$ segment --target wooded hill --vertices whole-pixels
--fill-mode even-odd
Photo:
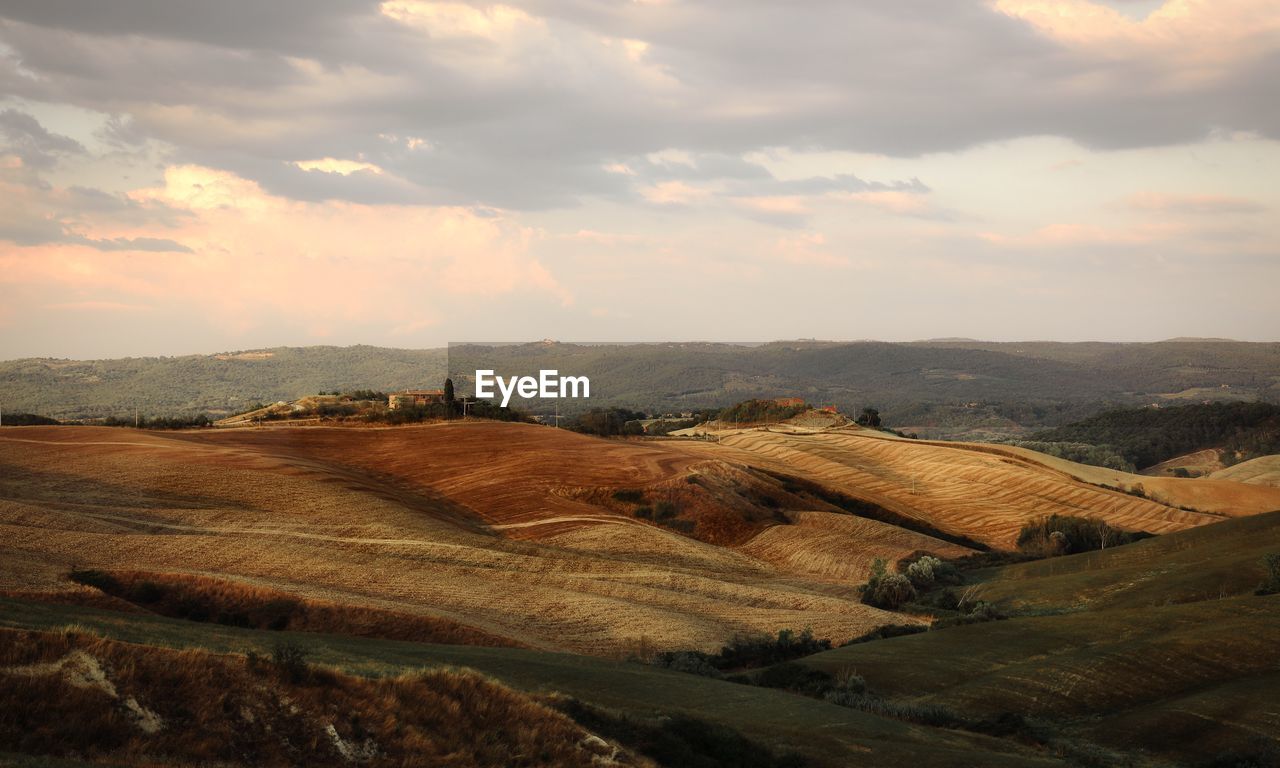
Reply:
[[[1162,408],[1111,410],[1084,420],[1035,434],[1033,440],[1054,443],[1080,443],[1113,449],[1138,468],[1145,468],[1184,454],[1210,448],[1223,449],[1223,461],[1227,464],[1280,452],[1280,406],[1264,403],[1211,403]]]
[[[1280,343],[1184,341],[1137,344],[1085,343],[1078,344],[942,341],[909,343],[776,342],[760,345],[685,343],[635,345],[579,345],[552,343],[411,350],[365,346],[282,348],[243,353],[89,361],[26,359],[0,363],[0,401],[6,412],[31,412],[64,419],[95,418],[131,413],[135,406],[152,415],[229,414],[256,403],[290,400],[323,391],[438,386],[452,363],[457,374],[485,366],[511,373],[551,368],[592,378],[591,408],[617,405],[656,413],[724,406],[753,397],[797,396],[815,405],[835,405],[847,413],[876,406],[889,425],[929,428],[962,427],[1015,435],[1028,427],[1059,426],[1112,407],[1211,400],[1280,400]]]

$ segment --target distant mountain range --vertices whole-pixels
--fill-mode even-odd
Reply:
[[[30,359],[0,362],[0,406],[6,413],[31,412],[68,420],[131,414],[136,406],[144,415],[229,414],[260,403],[288,400],[323,391],[390,390],[439,386],[449,370],[463,393],[477,367],[522,374],[548,368],[592,378],[592,406],[617,405],[659,413],[730,404],[750,397],[791,395],[851,412],[866,406],[879,408],[887,422],[943,437],[1017,433],[1028,428],[1059,425],[1109,407],[1182,402],[1259,400],[1280,402],[1280,344],[1201,340],[1133,343],[980,342],[965,339],[903,343],[795,341],[753,345],[701,343],[575,345],[547,341],[528,344],[407,350],[368,346],[279,348],[210,355],[85,361]]]

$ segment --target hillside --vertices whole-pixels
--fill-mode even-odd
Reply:
[[[1280,632],[1280,595],[1254,596],[1254,588],[1266,578],[1262,555],[1280,551],[1280,512],[1276,512],[1183,531],[1117,548],[992,569],[978,575],[981,598],[993,601],[1014,618],[846,647],[809,657],[804,663],[830,672],[853,665],[865,675],[869,687],[894,700],[987,716],[1016,712],[1032,720],[1041,731],[1184,765],[1234,756],[1228,765],[1264,765],[1280,734],[1276,718],[1279,651],[1270,639]]]
[[[1012,742],[971,733],[920,726],[766,688],[734,684],[638,664],[532,650],[484,648],[360,639],[334,635],[262,631],[180,621],[147,615],[124,617],[111,611],[73,606],[55,606],[0,597],[0,626],[55,632],[68,625],[137,647],[197,649],[238,656],[250,651],[267,658],[281,641],[305,649],[311,662],[354,675],[401,675],[441,669],[472,669],[516,690],[531,693],[553,703],[569,696],[635,722],[662,726],[674,719],[685,725],[682,739],[701,747],[706,758],[716,758],[737,739],[750,738],[748,754],[731,763],[707,762],[703,765],[745,765],[754,768],[814,768],[907,764],[940,768],[966,768],[976,764],[995,766],[1052,766],[1064,763]],[[767,751],[803,754],[814,762],[766,762]],[[455,707],[453,717],[484,716],[466,707]],[[663,762],[664,767],[696,764],[687,759]],[[188,650],[183,659],[196,660],[200,656]],[[243,664],[236,656],[222,663]],[[0,642],[13,635],[0,631]],[[498,761],[487,765],[504,766],[510,762]]]
[[[544,427],[490,422],[470,422],[390,429],[276,428],[159,433],[84,427],[19,427],[0,435],[0,460],[8,469],[0,479],[0,589],[61,590],[70,567],[210,575],[325,601],[450,619],[525,645],[607,655],[623,653],[643,643],[712,648],[737,633],[810,626],[827,637],[850,638],[886,621],[882,613],[850,598],[861,572],[844,572],[843,579],[793,572],[737,550],[755,534],[780,521],[782,508],[811,504],[789,495],[774,478],[661,444],[607,441]],[[931,546],[928,537],[905,533],[887,550],[900,555]]]
[[[1270,455],[1252,459],[1218,471],[1209,476],[1213,479],[1226,480],[1243,483],[1273,486],[1280,486],[1280,455]]]
[[[493,714],[474,692],[528,726],[521,737],[558,765],[611,753],[622,764],[693,765],[691,754],[752,754],[762,767],[908,764],[926,766],[1077,764],[1163,768],[1278,732],[1267,682],[1274,676],[1275,598],[1251,594],[1267,576],[1262,557],[1280,550],[1280,514],[1250,514],[1280,507],[1280,488],[1208,479],[1149,478],[1079,465],[1014,447],[912,440],[804,414],[766,429],[706,424],[707,439],[608,440],[537,425],[470,420],[402,427],[272,426],[159,432],[78,426],[12,428],[0,440],[0,627],[45,634],[0,633],[0,674],[35,682],[5,689],[49,738],[22,746],[0,722],[0,749],[54,753],[64,706],[112,721],[120,738],[93,741],[94,755],[140,766],[158,750],[207,764],[210,746],[192,740],[192,722],[219,734],[234,728],[223,713],[247,705],[259,721],[309,734],[312,764],[328,764],[338,743],[377,742],[392,756],[402,733],[376,726],[395,690],[431,707],[440,691],[462,691],[448,708],[463,731]],[[839,645],[889,625],[924,629],[934,615],[883,610],[862,603],[859,590],[878,560],[894,564],[920,551],[951,559],[1011,547],[1023,523],[1053,513],[1091,517],[1160,536],[1103,551],[963,572],[963,589],[1014,617],[839,647],[801,661],[836,678],[861,675],[872,693],[843,703],[756,684],[768,670],[707,677],[641,663],[663,651],[713,652],[729,642],[806,629]],[[282,641],[304,650],[320,668],[305,691],[286,688],[293,710],[260,695]],[[117,693],[116,704],[67,692],[63,678],[93,661]],[[222,762],[283,765],[267,747],[254,759],[256,725],[225,737],[240,750]],[[316,703],[328,685],[341,697],[369,694],[372,684],[381,695],[349,707],[367,726]],[[174,728],[149,735],[130,724],[127,697]],[[1161,723],[1202,722],[1197,738],[1159,739]],[[1149,483],[1147,498],[1098,486],[1094,473],[1117,484]],[[232,703],[179,713],[172,696]],[[168,649],[185,649],[181,668],[203,672],[172,676]],[[497,747],[463,740],[450,747],[458,756]],[[1203,505],[1193,512],[1164,502],[1190,499]],[[497,681],[439,669],[466,666]]]
[[[385,391],[438,383],[451,368],[462,392],[477,367],[533,371],[551,367],[592,378],[592,406],[618,405],[655,413],[724,406],[750,398],[789,394],[855,414],[864,406],[878,407],[889,423],[929,436],[966,437],[1024,434],[1029,428],[1060,425],[1114,406],[1208,399],[1280,399],[1280,344],[1173,342],[1149,344],[1071,344],[950,342],[892,343],[779,342],[760,345],[689,343],[622,345],[527,344],[506,346],[455,346],[448,350],[403,350],[368,347],[283,348],[217,355],[92,361],[28,359],[0,363],[0,398],[7,412],[28,412],[69,419],[131,414],[136,406],[148,415],[229,414],[259,403],[290,401],[322,391],[369,389]]]
[[[1238,501],[1234,495],[1218,503],[1207,495],[1198,496],[1195,511],[1176,508],[1184,498],[1177,494],[1166,503],[1111,490],[1062,470],[1076,467],[1086,473],[1096,470],[1010,447],[903,440],[872,430],[845,429],[824,431],[721,430],[718,443],[691,443],[687,450],[708,455],[727,453],[743,463],[814,480],[832,489],[957,537],[966,537],[996,548],[1011,548],[1021,527],[1029,520],[1048,514],[1102,517],[1121,528],[1159,533],[1212,523],[1234,508]],[[1267,490],[1259,503],[1280,505],[1280,495]],[[1118,472],[1112,487],[1125,487]]]
[[[1169,407],[1111,410],[1086,419],[1032,435],[1033,440],[1049,442],[1083,443],[1114,448],[1140,469],[1148,468],[1186,454],[1209,449],[1220,449],[1228,462],[1270,454],[1280,450],[1280,406],[1264,403],[1215,403]]]

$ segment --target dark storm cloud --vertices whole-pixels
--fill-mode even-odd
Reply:
[[[1169,87],[1165,62],[1090,58],[977,1],[926,0],[898,3],[711,1],[655,4],[578,0],[516,2],[537,19],[504,38],[460,38],[393,21],[367,0],[208,3],[136,0],[105,3],[0,1],[0,38],[14,53],[0,59],[0,91],[40,101],[71,103],[118,116],[120,140],[160,139],[175,145],[178,159],[237,171],[276,193],[302,199],[483,204],[514,208],[561,207],[592,197],[632,199],[641,184],[664,178],[752,180],[754,194],[794,194],[846,187],[852,180],[774,183],[763,169],[741,159],[742,153],[771,147],[912,155],[1025,136],[1058,135],[1104,149],[1194,141],[1219,128],[1280,136],[1280,108],[1271,93],[1280,74],[1280,56],[1274,53],[1246,60],[1215,79]],[[374,163],[386,175],[301,172],[292,162],[325,157]],[[693,168],[644,163],[646,154],[669,148],[687,150],[701,159]],[[641,40],[649,46],[634,63],[606,41]],[[607,173],[604,165],[626,161],[637,177]],[[409,152],[402,142],[414,136],[430,147]]]

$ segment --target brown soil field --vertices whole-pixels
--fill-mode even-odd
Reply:
[[[939,443],[883,437],[883,433],[853,429],[810,433],[792,430],[746,430],[722,432],[718,443],[684,443],[690,453],[735,458],[744,463],[804,477],[902,515],[920,520],[948,533],[965,536],[997,548],[1012,548],[1020,528],[1029,520],[1052,513],[1105,519],[1120,528],[1162,533],[1222,520],[1222,515],[1187,511],[1081,481],[1037,454],[1001,446]],[[1250,488],[1229,482],[1216,490],[1223,496],[1251,492]],[[1152,483],[1205,483],[1210,481],[1141,478]]]

